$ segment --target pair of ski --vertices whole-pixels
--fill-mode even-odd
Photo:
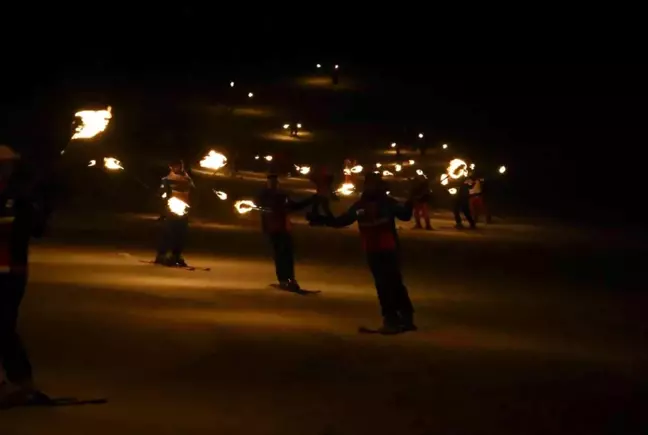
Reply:
[[[4,408],[0,408],[0,410],[13,408],[26,407],[58,407],[73,406],[96,405],[100,405],[108,403],[108,399],[104,398],[84,399],[73,397],[60,397],[52,398],[46,397],[35,402],[22,405],[8,406]]]
[[[207,272],[211,271],[211,268],[198,267],[192,266],[178,266],[180,265],[170,266],[166,265],[157,263],[155,261],[149,260],[138,260],[142,263],[146,264],[150,264],[162,267],[166,267],[172,269],[176,269],[190,271],[202,271]]]

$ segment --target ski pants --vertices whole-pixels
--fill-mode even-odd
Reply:
[[[485,202],[482,195],[478,195],[480,196],[475,196],[470,198],[470,208],[472,216],[475,222],[478,222],[480,217],[484,215],[487,223],[489,223],[491,219]]]
[[[32,368],[27,353],[17,332],[17,324],[19,308],[25,292],[27,281],[27,273],[0,273],[0,366],[4,371],[6,379],[13,383],[19,383],[30,381],[32,377]]]
[[[273,250],[273,256],[277,278],[279,282],[291,280],[295,279],[294,266],[294,250],[292,236],[289,232],[285,231],[280,232],[270,233],[269,235]]]
[[[426,227],[430,227],[430,220],[429,207],[426,202],[416,202],[414,205],[414,211],[413,209],[416,225],[416,227],[421,227],[421,218],[423,218]]]
[[[165,257],[170,251],[173,259],[178,259],[182,258],[182,253],[184,249],[188,232],[188,226],[189,222],[187,217],[180,218],[168,218],[163,221],[163,227],[157,254],[158,256]]]
[[[394,250],[389,251],[369,252],[367,254],[368,263],[374,279],[383,317],[386,323],[397,324],[402,320],[411,321],[414,310],[408,294],[408,290],[403,283],[400,267],[400,263],[398,251]]]
[[[454,215],[457,227],[462,225],[461,213],[465,218],[468,222],[471,227],[475,227],[475,222],[473,219],[470,208],[469,199],[460,199],[455,201],[454,208]]]

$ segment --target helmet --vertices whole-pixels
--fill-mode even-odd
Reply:
[[[19,160],[21,156],[10,147],[6,145],[0,145],[0,161],[5,160]]]

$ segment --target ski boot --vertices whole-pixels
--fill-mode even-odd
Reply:
[[[159,254],[158,254],[155,259],[153,263],[159,265],[169,266],[169,261],[167,257],[165,255]]]
[[[383,325],[379,328],[377,330],[378,333],[384,335],[392,335],[399,334],[405,331],[399,322],[385,319],[383,321]]]
[[[418,329],[413,320],[413,314],[409,313],[411,314],[401,314],[400,317],[400,326],[403,332],[413,331],[417,331]]]
[[[2,383],[0,386],[0,409],[5,409],[22,406],[42,406],[51,404],[52,400],[47,395],[36,389],[31,387],[27,387],[6,383]]]
[[[288,282],[289,290],[291,291],[295,291],[297,292],[301,290],[301,288],[295,279],[289,279]]]
[[[185,268],[189,267],[184,258],[180,256],[174,259],[173,260],[172,266],[176,267]]]

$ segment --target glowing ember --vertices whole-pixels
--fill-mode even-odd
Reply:
[[[390,191],[386,191],[386,194],[389,195],[390,195]]]
[[[448,174],[442,174],[440,177],[440,181],[442,185],[448,185],[449,183],[449,179]]]
[[[386,177],[388,176],[392,176],[395,175],[391,172],[387,170],[384,170],[382,173],[382,175]]]
[[[355,187],[353,183],[344,183],[337,189],[337,193],[339,193],[345,196],[349,196],[350,195],[355,191]]]
[[[346,175],[351,175],[351,170],[348,168],[344,168],[343,172],[345,176]]]
[[[122,166],[120,161],[114,158],[110,157],[106,158],[104,158],[104,168],[110,170],[121,170],[125,169]]]
[[[402,165],[398,164],[395,165],[395,170],[396,172],[400,172],[402,169]]]
[[[165,192],[163,192],[161,196],[162,199],[165,199],[167,197],[167,193]]]
[[[200,161],[199,165],[204,168],[215,170],[221,169],[223,167],[227,164],[227,159],[224,155],[213,150],[212,150]]]
[[[501,166],[499,169],[499,173],[502,174],[504,174],[507,170],[506,166]]]
[[[459,159],[453,159],[447,168],[447,173],[451,178],[456,179],[463,177],[467,175],[467,164],[463,160]]]
[[[376,163],[376,168],[379,168],[383,165],[381,163]]]
[[[240,200],[235,202],[234,207],[236,211],[240,214],[245,214],[257,208],[256,204],[253,201],[249,200]]]
[[[448,191],[451,195],[455,195],[457,193],[457,189],[455,188],[452,188],[448,189]]]
[[[96,166],[96,160],[91,160],[88,165],[88,167],[91,167]]]
[[[214,194],[221,200],[226,200],[228,197],[227,193],[223,192],[224,191],[219,191],[213,190]]]
[[[71,139],[88,139],[94,137],[105,130],[109,123],[112,116],[110,105],[107,109],[94,111],[88,110],[81,111],[76,113],[75,116],[81,118],[81,125],[77,126]]]
[[[355,174],[361,173],[363,171],[363,167],[360,165],[356,165],[350,169],[351,172]]]
[[[273,160],[273,156],[271,155],[266,155],[264,158],[265,160],[269,162]]]
[[[396,148],[397,144],[394,142],[395,143],[391,143],[391,148]]]
[[[415,163],[415,161],[413,160],[409,160],[409,164],[412,165],[416,164]]]
[[[475,169],[476,165],[473,163],[470,164],[470,169],[473,170]]]
[[[179,216],[183,216],[187,214],[189,206],[183,201],[175,197],[171,197],[167,202],[170,211],[175,214]]]

